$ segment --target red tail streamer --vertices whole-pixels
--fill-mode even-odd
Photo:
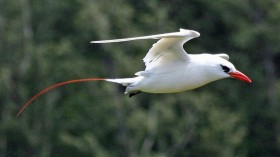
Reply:
[[[24,109],[28,107],[27,106],[40,96],[53,89],[64,85],[75,83],[84,82],[95,81],[106,80],[103,78],[87,78],[83,79],[79,79],[66,81],[55,84],[48,87],[44,89],[35,95],[26,102],[18,112],[16,116],[18,117],[24,110]]]

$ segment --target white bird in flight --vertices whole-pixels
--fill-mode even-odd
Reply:
[[[161,39],[155,43],[145,56],[143,60],[146,66],[145,70],[135,73],[136,77],[128,78],[106,79],[108,78],[89,78],[65,81],[50,86],[33,96],[30,100],[26,102],[17,114],[17,116],[32,102],[37,98],[50,90],[63,85],[80,82],[97,81],[105,81],[117,83],[124,85],[126,88],[125,94],[129,94],[130,97],[142,92],[153,93],[171,93],[180,92],[197,88],[214,81],[225,78],[234,78],[251,83],[252,81],[244,74],[236,69],[234,65],[228,61],[230,57],[226,54],[187,54],[183,48],[184,43],[201,35],[197,32],[192,30],[180,29],[179,32],[168,33],[153,35],[129,38],[109,40],[91,41],[91,43],[110,43],[146,39]]]

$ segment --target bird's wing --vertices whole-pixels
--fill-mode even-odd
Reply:
[[[155,43],[144,58],[143,61],[144,61],[146,66],[146,70],[149,70],[154,68],[157,67],[181,61],[186,61],[188,60],[188,56],[186,52],[184,51],[183,46],[184,43],[193,38],[199,37],[200,34],[198,32],[191,30],[180,29],[180,31],[178,32],[168,33],[153,35],[138,37],[119,39],[107,40],[95,41],[91,41],[91,43],[105,43],[120,42],[136,40],[147,39],[161,39],[156,43]]]

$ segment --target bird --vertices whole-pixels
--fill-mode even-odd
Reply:
[[[197,31],[180,28],[178,32],[175,32],[160,34],[119,39],[92,41],[89,43],[100,44],[110,43],[131,41],[135,40],[154,39],[158,40],[149,50],[143,60],[145,64],[145,70],[141,71],[135,73],[135,77],[121,78],[87,78],[71,80],[62,82],[49,86],[35,95],[24,104],[17,114],[18,117],[24,109],[32,102],[40,96],[49,91],[57,87],[73,83],[95,81],[106,81],[121,84],[126,87],[125,94],[128,94],[130,98],[142,92],[151,93],[173,93],[186,91],[201,87],[211,82],[226,78],[233,78],[250,83],[252,82],[250,78],[235,68],[235,66],[229,61],[229,57],[226,53],[212,54],[207,53],[197,54],[189,54],[184,50],[183,45],[188,41],[201,35]]]

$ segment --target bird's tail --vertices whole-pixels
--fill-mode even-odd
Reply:
[[[44,89],[38,93],[36,94],[27,101],[21,108],[18,112],[16,116],[18,116],[23,112],[25,108],[27,108],[29,104],[30,104],[35,100],[42,95],[55,88],[66,85],[74,83],[86,82],[95,81],[105,81],[117,83],[121,84],[125,86],[127,86],[135,82],[136,80],[136,78],[132,78],[116,79],[97,78],[82,78],[84,79],[79,79],[64,81],[50,86]]]
[[[139,81],[140,78],[139,77],[135,77],[133,78],[126,78],[112,79],[105,79],[105,81],[116,83],[121,84],[124,86],[129,86],[129,85],[134,83],[138,81]]]

